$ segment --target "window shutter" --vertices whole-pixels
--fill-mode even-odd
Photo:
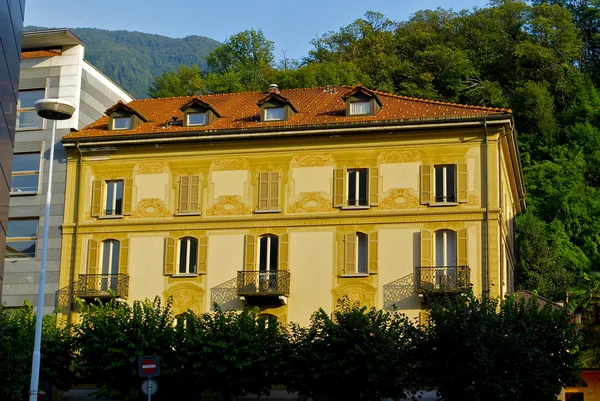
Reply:
[[[249,271],[255,270],[256,259],[255,254],[256,256],[256,237],[253,235],[245,235],[245,263],[244,270]]]
[[[200,176],[191,176],[189,182],[189,212],[196,213],[200,212]]]
[[[98,274],[98,241],[89,239],[88,244],[88,274]]]
[[[168,236],[165,240],[165,252],[164,271],[164,275],[169,276],[175,274],[176,246],[176,239]]]
[[[271,172],[273,173],[269,173],[270,178],[269,183],[269,206],[268,206],[270,210],[280,210],[279,199],[279,173],[275,172]]]
[[[190,177],[185,176],[181,176],[179,182],[180,185],[179,190],[179,200],[178,213],[189,213],[190,186],[189,183]]]
[[[207,257],[208,251],[207,236],[202,236],[198,238],[198,244],[197,267],[198,265],[197,272],[199,274],[207,274]]]
[[[421,204],[430,204],[432,201],[432,165],[421,165],[420,170],[420,192]]]
[[[467,170],[467,163],[457,163],[457,184],[458,182],[457,191],[457,199],[459,203],[468,203],[468,193]]]
[[[333,207],[341,207],[345,206],[345,199],[346,175],[345,169],[335,169],[334,172],[333,190],[334,202]]]
[[[92,183],[92,204],[91,217],[97,217],[101,215],[102,190],[103,181],[99,180],[94,180]]]
[[[285,233],[279,237],[279,259],[278,270],[288,270],[289,256],[289,234]]]
[[[378,274],[378,232],[373,232],[368,234],[368,274]]]
[[[270,202],[269,201],[269,188],[270,190],[269,181],[269,173],[259,173],[258,180],[258,210],[268,210]]]
[[[120,241],[120,245],[119,264],[118,270],[119,274],[128,275],[129,255],[129,239],[125,239]]]
[[[419,324],[424,327],[428,327],[429,325],[429,320],[430,310],[420,310],[419,315]]]
[[[356,233],[350,233],[345,235],[345,247],[344,274],[351,274],[356,272]]]
[[[433,236],[431,231],[427,230],[421,230],[421,264],[420,262],[421,267],[433,267],[433,242],[432,238]]]
[[[468,266],[468,246],[467,233],[467,229],[462,229],[457,231],[457,262],[458,266]]]
[[[380,179],[379,174],[378,167],[369,168],[369,206],[378,206],[379,202],[379,185]]]
[[[133,183],[133,179],[128,178],[124,180],[123,187],[123,215],[131,215],[132,209],[132,199]]]

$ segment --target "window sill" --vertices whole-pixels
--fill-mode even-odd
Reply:
[[[15,131],[18,132],[34,131],[38,130],[42,130],[45,128],[41,127],[32,127],[30,128],[15,128]]]
[[[176,213],[173,215],[178,216],[199,216],[202,214],[199,212],[191,212],[189,213]]]
[[[255,213],[261,214],[262,213],[280,213],[283,211],[279,209],[274,209],[272,210],[255,210]]]
[[[198,274],[194,273],[180,273],[172,275],[173,278],[193,278],[198,276]]]
[[[448,207],[457,206],[460,204],[457,202],[437,202],[433,203],[430,203],[429,206],[434,207]]]
[[[345,278],[354,278],[363,277],[367,277],[370,275],[367,273],[358,273],[354,274],[344,274],[340,275],[340,277]]]
[[[358,206],[344,206],[340,208],[343,210],[365,210],[370,209],[370,206],[366,205],[362,205]]]
[[[123,215],[105,215],[101,216],[98,216],[98,219],[122,219],[123,217]]]
[[[15,192],[10,192],[10,196],[25,196],[38,195],[39,193],[40,192],[28,191],[13,191]]]

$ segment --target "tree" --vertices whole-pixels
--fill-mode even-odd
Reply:
[[[510,297],[500,302],[485,295],[479,298],[470,294],[453,298],[444,298],[433,302],[425,339],[422,345],[425,355],[421,373],[446,401],[511,400],[544,401],[556,398],[562,389],[574,376],[579,367],[579,341],[567,310],[554,308],[549,302],[542,308],[535,297],[528,301],[519,301]]]
[[[409,322],[405,316],[398,313],[360,307],[345,300],[340,301],[331,319],[321,308],[314,314],[309,328],[292,327],[289,346],[281,361],[283,380],[289,390],[298,391],[301,395],[315,399],[331,401],[340,400],[376,400],[405,397],[409,391],[416,389],[417,384],[414,369],[418,361],[416,345],[420,337],[420,331]]]
[[[160,76],[154,78],[154,82],[148,91],[152,98],[183,96],[192,96],[206,93],[206,86],[200,68],[195,64],[190,66],[184,65],[180,65],[177,71],[166,71]]]

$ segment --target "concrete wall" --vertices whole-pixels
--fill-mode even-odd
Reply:
[[[16,110],[21,45],[25,4],[25,0],[0,0],[0,49],[1,53],[0,62],[0,300],[2,300],[2,285],[4,277],[4,258],[8,216],[9,197],[11,181],[11,170],[12,152],[15,136]]]

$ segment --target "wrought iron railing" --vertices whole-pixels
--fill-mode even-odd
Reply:
[[[290,274],[288,271],[280,270],[278,271],[238,271],[237,284],[237,294],[240,296],[289,296],[290,280]]]
[[[417,267],[415,278],[416,291],[419,293],[426,293],[430,292],[437,293],[459,293],[464,292],[470,287],[470,270],[468,266],[435,266],[433,267]]]
[[[79,281],[75,285],[75,296],[83,299],[88,298],[104,298],[108,297],[127,298],[129,287],[129,276],[125,274],[103,275],[105,274],[84,274],[79,276]]]

